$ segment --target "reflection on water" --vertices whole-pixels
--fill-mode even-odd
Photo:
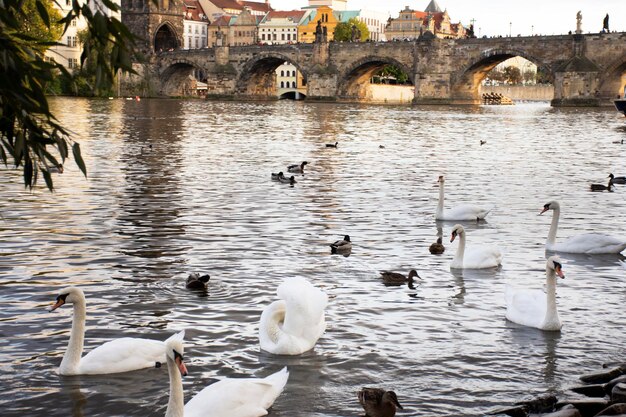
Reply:
[[[626,146],[612,143],[624,138],[624,119],[608,109],[553,109],[544,104],[480,107],[383,107],[297,103],[231,103],[165,100],[56,100],[52,103],[61,121],[71,128],[82,147],[90,175],[85,180],[70,162],[64,174],[55,176],[56,193],[23,191],[19,172],[3,171],[0,229],[0,301],[0,362],[1,398],[4,414],[38,416],[161,416],[166,408],[169,382],[165,368],[114,375],[59,377],[55,373],[67,345],[72,309],[46,313],[59,287],[79,284],[87,293],[86,351],[115,337],[148,337],[162,340],[185,328],[190,375],[183,380],[187,399],[219,377],[266,376],[287,364],[291,374],[286,390],[273,407],[271,416],[326,416],[361,414],[355,392],[366,384],[395,390],[408,415],[473,416],[532,395],[565,391],[581,374],[623,357],[625,274],[617,256],[562,255],[566,278],[557,283],[557,304],[564,327],[560,333],[541,332],[505,321],[504,285],[541,289],[545,279],[545,241],[550,223],[536,215],[546,201],[559,200],[564,208],[558,239],[593,230],[617,236],[626,234],[625,185],[610,193],[588,193],[588,186],[609,174],[626,175]],[[313,351],[298,357],[275,356],[259,351],[257,323],[263,307],[275,299],[276,286],[289,276],[304,276],[328,294],[327,331]],[[446,175],[446,207],[467,202],[493,207],[486,221],[464,223],[469,245],[497,245],[503,253],[502,268],[482,271],[449,270],[457,245],[448,243],[453,222],[435,222],[438,175]],[[415,268],[421,278],[411,286],[386,287],[379,276],[381,269],[405,273]],[[269,174],[305,160],[310,163],[292,188],[274,182]],[[206,294],[185,289],[186,277],[193,272],[212,275]],[[349,257],[331,255],[328,244],[349,233],[353,246]],[[447,250],[441,255],[430,255],[428,247],[440,235]],[[324,146],[338,141],[337,149]]]

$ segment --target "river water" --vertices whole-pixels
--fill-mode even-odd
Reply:
[[[278,416],[354,416],[362,414],[355,392],[364,385],[394,390],[405,409],[398,416],[477,416],[515,401],[553,392],[564,398],[580,374],[598,370],[604,362],[625,361],[626,270],[619,265],[620,256],[563,256],[565,279],[558,282],[557,303],[564,329],[556,334],[519,326],[505,320],[504,285],[541,288],[545,279],[545,242],[552,212],[537,216],[543,205],[553,199],[561,201],[560,238],[595,230],[626,237],[626,185],[611,193],[590,193],[589,182],[604,182],[608,174],[626,175],[626,145],[613,143],[626,138],[625,119],[611,109],[551,109],[546,102],[502,107],[392,107],[291,102],[248,103],[160,100],[144,101],[57,99],[51,103],[59,119],[74,132],[81,145],[89,171],[87,180],[69,160],[64,173],[55,177],[56,192],[24,191],[19,172],[2,171],[0,235],[0,375],[3,416],[159,416],[165,414],[169,383],[165,367],[117,375],[61,377],[55,373],[67,345],[71,320],[70,306],[48,313],[59,289],[75,284],[87,293],[86,351],[117,336],[162,339],[185,328],[189,376],[184,379],[186,399],[214,380],[227,376],[264,376],[288,365],[290,381],[269,415]],[[274,300],[278,283],[291,276],[303,276],[328,293],[327,330],[312,352],[296,357],[277,357],[260,351],[257,334],[261,309]],[[494,207],[484,224],[466,224],[469,244],[497,244],[505,254],[499,270],[451,272],[449,266],[458,243],[448,243],[452,224],[434,221],[438,175],[446,175],[446,207],[464,201]],[[414,267],[422,279],[416,287],[384,287],[376,271],[388,269],[405,273]],[[294,187],[270,181],[270,174],[305,160],[310,163]],[[183,284],[190,271],[211,274],[209,294],[190,293]],[[327,244],[349,233],[355,246],[350,257],[331,256]],[[443,256],[431,256],[428,249],[440,227],[447,249]],[[337,150],[324,147],[337,140]]]

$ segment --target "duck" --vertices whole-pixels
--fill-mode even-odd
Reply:
[[[545,250],[566,253],[591,254],[617,254],[622,252],[626,247],[626,239],[618,238],[599,233],[587,233],[574,236],[563,242],[555,243],[560,214],[560,204],[556,201],[551,201],[544,205],[540,215],[550,210],[553,210],[553,217],[545,246]]]
[[[275,373],[263,378],[228,378],[222,379],[204,388],[185,404],[182,377],[189,375],[184,359],[184,346],[181,339],[166,341],[165,353],[170,383],[169,398],[165,417],[249,417],[264,416],[284,389],[288,380],[289,373],[286,367]]]
[[[298,165],[299,164],[289,165],[288,167],[288,171],[294,173],[304,173],[304,168],[308,163],[307,161],[303,161],[302,163]]]
[[[482,146],[486,144],[488,142],[485,140],[480,140],[480,145]]]
[[[593,191],[606,191],[613,192],[612,188],[614,187],[613,182],[613,177],[612,179],[610,175],[608,185],[598,184],[591,184],[590,186],[590,190]]]
[[[343,239],[342,240],[338,240],[334,242],[329,245],[331,248],[331,252],[332,254],[348,252],[351,251],[352,247],[351,241],[349,235],[345,235]]]
[[[509,285],[505,288],[506,306],[507,304],[506,317],[508,320],[524,326],[532,327],[547,331],[559,331],[563,327],[558,315],[556,300],[556,277],[565,278],[562,269],[562,262],[558,256],[550,256],[546,263],[546,279],[545,292],[541,289],[517,289]]]
[[[294,185],[294,184],[298,182],[296,181],[294,176],[291,176],[288,178],[284,176],[282,176],[277,180],[280,182],[286,184]]]
[[[383,145],[379,145],[379,149],[385,149],[385,146]]]
[[[277,173],[271,173],[271,179],[276,181],[280,181],[282,177],[283,179],[284,177],[284,175],[282,171],[281,171]]]
[[[357,394],[359,402],[366,412],[366,417],[394,417],[396,413],[397,408],[403,409],[398,400],[397,396],[394,391],[389,391],[379,388],[373,388],[363,387]]]
[[[618,144],[624,144],[624,139],[616,141],[614,141],[611,143]]]
[[[385,271],[381,271],[380,274],[383,281],[386,285],[400,285],[408,282],[410,284],[414,282],[414,278],[420,278],[416,271],[413,269],[409,271],[408,276],[400,273]]]
[[[335,144],[326,144],[325,146],[328,148],[337,148],[338,146],[338,142],[333,143]]]
[[[86,300],[83,290],[77,287],[68,287],[59,291],[55,304],[49,310],[53,311],[65,304],[73,304],[73,315],[71,332],[67,350],[64,355],[58,371],[59,375],[81,375],[118,373],[153,367],[160,367],[165,361],[165,342],[156,340],[137,338],[122,338],[111,340],[92,350],[82,358],[84,340],[86,313]],[[168,339],[177,338],[182,339],[184,335],[184,330]]]
[[[607,176],[611,179],[613,184],[626,184],[626,176],[615,177],[612,173]]]
[[[444,202],[444,185],[445,181],[444,176],[439,176],[438,182],[439,184],[439,199],[435,217],[436,220],[451,221],[476,221],[483,220],[491,210],[470,204],[465,204],[457,206],[453,208],[444,210],[443,206]]]
[[[263,311],[261,315],[258,335],[261,349],[272,354],[281,355],[299,355],[313,349],[318,340],[324,333],[326,329],[325,310],[328,300],[327,294],[313,285],[306,279],[299,277],[292,277],[284,280],[277,289],[278,300],[271,303]]]
[[[438,238],[436,242],[431,244],[429,248],[430,253],[433,254],[443,254],[445,250],[445,248],[443,244],[442,243],[442,237],[438,237]]]
[[[502,256],[500,250],[494,247],[479,246],[466,251],[465,246],[465,231],[462,225],[458,224],[453,227],[450,242],[453,242],[458,235],[459,237],[459,245],[451,264],[451,269],[479,269],[494,268],[501,265]]]
[[[189,274],[186,284],[186,288],[190,289],[199,290],[206,290],[210,279],[210,275],[206,274],[201,276],[199,273],[194,273]]]

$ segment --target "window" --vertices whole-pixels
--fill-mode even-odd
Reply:
[[[68,61],[68,68],[72,69],[74,68],[78,68],[78,60],[74,58],[69,58]]]
[[[284,88],[284,81],[281,81],[280,86],[280,88]]]
[[[285,41],[283,40],[285,40],[285,35],[283,32],[281,35],[281,40]]]
[[[292,88],[296,88],[296,82],[294,82],[296,81],[292,82]]]
[[[73,21],[72,19],[71,26],[77,27],[76,26],[77,22],[75,18]]]
[[[281,77],[284,77],[284,70],[281,70]]]
[[[261,38],[264,42],[266,40],[265,35],[266,34],[262,34],[261,37]]]

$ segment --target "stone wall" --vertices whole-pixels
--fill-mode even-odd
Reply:
[[[412,86],[386,85],[382,84],[371,84],[368,96],[368,100],[375,103],[392,104],[411,104],[414,98],[415,92],[415,88]]]
[[[498,93],[510,98],[515,101],[551,101],[554,97],[554,87],[550,85],[513,86],[482,86],[480,90],[480,94],[487,93]]]

